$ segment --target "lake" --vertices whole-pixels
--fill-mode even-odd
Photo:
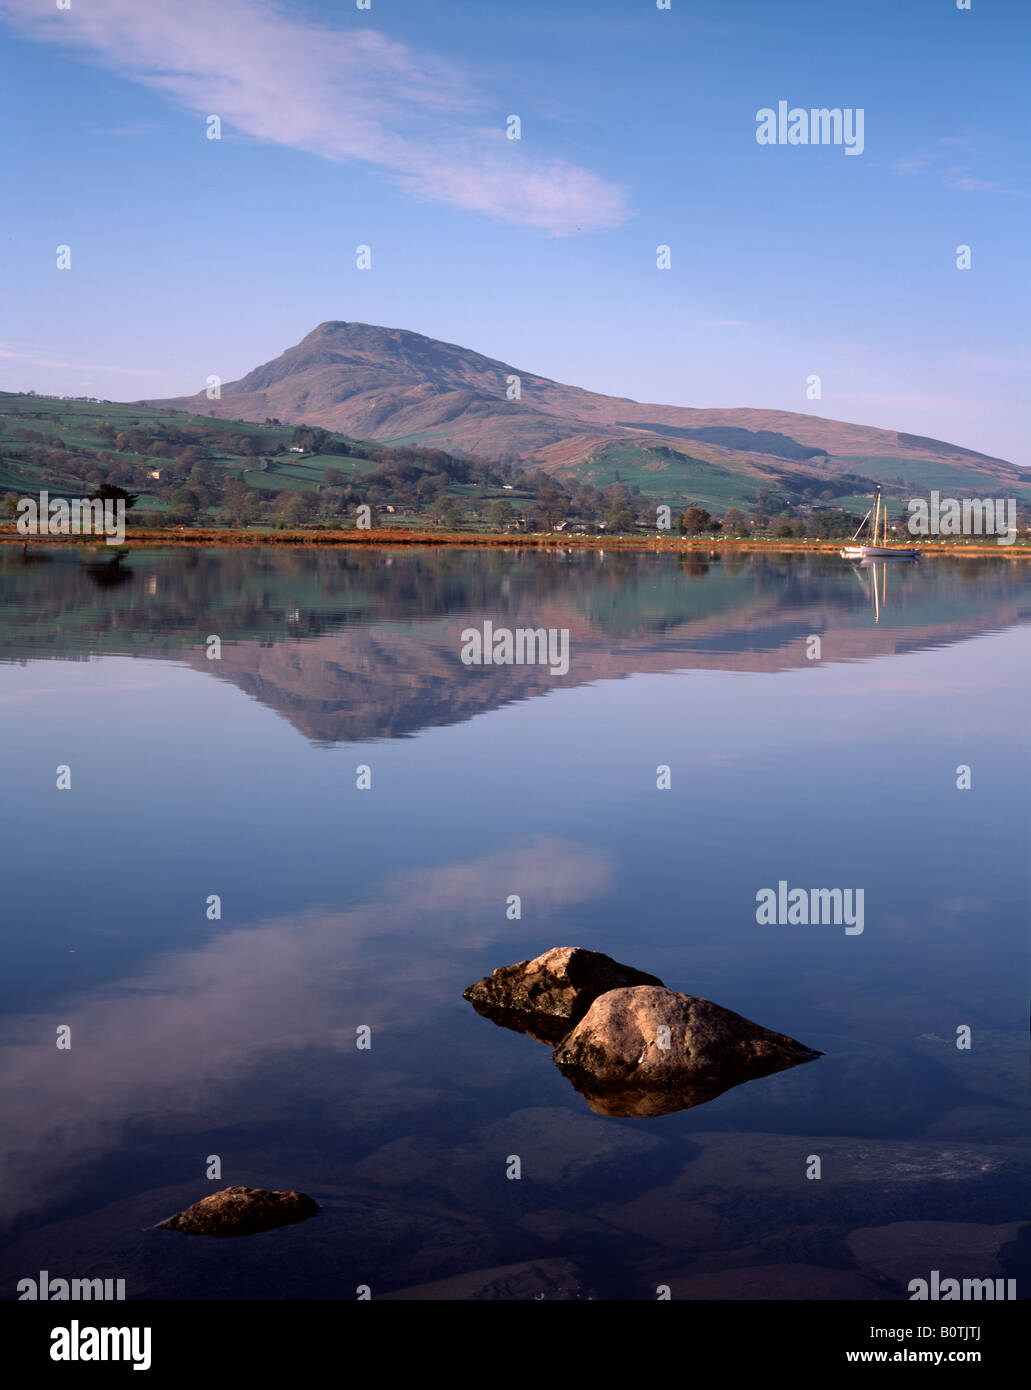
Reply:
[[[863,569],[834,556],[586,550],[175,548],[135,551],[116,568],[87,567],[77,550],[0,548],[5,893],[0,1084],[5,1215],[3,1297],[25,1276],[125,1278],[128,1298],[288,1298],[423,1297],[437,1280],[458,1297],[653,1299],[667,1285],[675,1298],[905,1298],[912,1278],[1008,1276],[1031,1293],[1028,1100],[1031,565],[1011,558],[938,558]],[[653,1119],[597,1115],[552,1063],[548,1047],[478,1016],[461,991],[492,970],[563,944],[601,951],[822,1051],[817,1061],[734,1087],[708,1103]],[[227,1184],[305,1191],[323,1208],[307,1222],[239,1240],[213,1241],[153,1229],[157,1222]],[[757,923],[757,893],[780,885],[863,890],[864,927]],[[463,634],[484,626],[565,632],[569,667],[463,663]]]

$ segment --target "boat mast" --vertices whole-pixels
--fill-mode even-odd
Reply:
[[[875,548],[878,543],[878,536],[880,519],[881,497],[881,492],[878,486],[876,497],[876,512],[873,530],[873,544]]]
[[[863,527],[870,518],[873,510],[872,507],[864,517],[862,521],[851,539],[852,542],[854,542],[862,530]]]

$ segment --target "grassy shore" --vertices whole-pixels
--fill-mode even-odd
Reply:
[[[840,540],[797,540],[753,538],[734,539],[709,536],[684,537],[678,534],[590,536],[584,535],[423,531],[393,527],[365,530],[271,530],[212,528],[127,529],[122,547],[108,546],[103,537],[69,536],[22,536],[12,527],[0,529],[0,544],[43,546],[70,545],[96,549],[103,552],[144,547],[186,546],[391,547],[463,547],[559,549],[621,549],[659,551],[817,553],[837,553],[847,542]],[[986,555],[1031,559],[1031,543],[1025,541],[1005,546],[979,539],[916,543],[922,554],[962,556]],[[898,549],[914,548],[900,542]]]

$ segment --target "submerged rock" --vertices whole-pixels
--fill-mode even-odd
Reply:
[[[208,1196],[158,1225],[158,1229],[175,1230],[188,1235],[205,1235],[222,1238],[250,1235],[308,1219],[321,1209],[311,1197],[293,1190],[277,1191],[231,1186]]]
[[[480,1014],[501,1026],[525,1033],[539,1041],[554,1045],[560,1042],[585,1015],[598,998],[608,992],[633,986],[662,986],[662,981],[654,976],[617,962],[605,954],[576,947],[556,947],[535,958],[497,969],[489,976],[466,989],[462,994]]]
[[[946,1277],[976,1271],[979,1278],[996,1277],[1007,1272],[1003,1250],[1021,1239],[1031,1237],[1031,1224],[1018,1221],[997,1225],[943,1221],[902,1221],[876,1227],[858,1228],[845,1238],[859,1265],[907,1290],[911,1279],[936,1268]]]
[[[597,1113],[616,1116],[656,1116],[707,1102],[733,1086],[815,1059],[820,1053],[787,1036],[770,1031],[713,1002],[660,987],[647,985],[610,990],[596,999],[584,1017],[555,1050],[554,1062]]]
[[[569,1259],[549,1258],[483,1269],[381,1295],[381,1301],[404,1300],[557,1301],[593,1300],[597,1295],[584,1281],[575,1263]]]

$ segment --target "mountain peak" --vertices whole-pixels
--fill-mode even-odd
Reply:
[[[944,481],[961,465],[972,489],[989,492],[1004,483],[1022,494],[1031,488],[1031,473],[931,439],[780,410],[710,409],[642,403],[563,385],[461,346],[406,329],[345,320],[325,320],[279,356],[224,387],[219,403],[203,396],[163,403],[227,417],[260,421],[271,416],[288,423],[314,425],[364,439],[412,443],[540,469],[600,486],[619,480],[663,500],[699,498],[720,509],[764,494],[787,501],[872,493],[874,480],[926,490],[930,464]]]

